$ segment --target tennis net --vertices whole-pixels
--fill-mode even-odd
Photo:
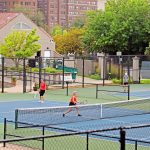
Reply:
[[[15,121],[18,122],[22,122],[31,124],[36,125],[53,125],[70,123],[83,121],[94,120],[104,118],[112,118],[119,117],[136,115],[145,114],[149,114],[150,112],[150,98],[145,98],[143,99],[139,99],[133,100],[127,101],[129,100],[124,101],[108,103],[97,104],[79,105],[75,106],[70,106],[71,108],[72,107],[72,111],[64,116],[63,118],[63,113],[67,111],[69,108],[69,106],[56,107],[50,107],[32,108],[16,109],[15,114]],[[75,107],[78,107],[82,116],[78,116]]]

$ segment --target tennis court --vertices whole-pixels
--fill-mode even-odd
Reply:
[[[144,97],[148,97],[148,87],[142,90],[139,87],[135,88],[134,86],[134,92],[132,89],[131,94],[135,98],[141,98],[133,101],[122,100],[122,98],[120,102],[112,100],[114,102],[107,102],[103,103],[103,99],[100,104],[96,103],[102,99],[98,99],[86,98],[90,104],[84,105],[79,106],[82,116],[80,117],[76,115],[76,109],[75,109],[64,117],[62,116],[63,112],[68,109],[68,96],[63,97],[60,93],[60,97],[56,97],[58,98],[62,97],[64,100],[55,101],[55,94],[53,95],[51,90],[49,93],[54,100],[52,101],[46,100],[45,103],[39,103],[37,99],[33,99],[33,94],[31,100],[17,100],[13,100],[5,102],[0,101],[0,121],[3,125],[3,118],[8,118],[6,119],[15,121],[17,116],[17,121],[23,122],[34,125],[45,125],[56,128],[65,129],[66,131],[62,130],[53,130],[51,127],[46,130],[47,135],[52,132],[58,133],[63,133],[68,130],[75,132],[81,131],[87,131],[121,127],[141,125],[150,124],[150,98],[142,98]],[[129,129],[126,130],[126,138],[131,139],[142,140],[150,142],[150,126],[148,127]],[[110,132],[97,133],[97,136],[92,135],[92,139],[99,139],[98,135],[103,136],[103,142],[101,143],[105,143],[111,147],[112,147],[112,143],[116,143],[116,138],[119,138],[119,131],[108,131]],[[23,131],[23,128],[15,130],[12,127],[11,131],[24,135],[20,132],[24,132],[31,136],[38,135],[39,128],[36,130],[31,128],[27,128]],[[144,150],[150,150],[150,144],[141,143],[139,149]],[[82,91],[78,90],[76,90],[80,92],[81,99],[83,99],[82,95]],[[122,96],[125,93],[116,93]],[[76,138],[79,139],[85,135],[76,137]],[[127,144],[132,144],[131,140]],[[115,148],[110,148],[110,150],[116,149]],[[17,109],[17,115],[15,114]],[[18,124],[18,128],[21,124]],[[94,102],[95,104],[91,103]],[[113,137],[115,138],[108,138]]]

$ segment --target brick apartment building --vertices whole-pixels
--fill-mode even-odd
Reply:
[[[106,0],[0,0],[0,12],[11,12],[12,8],[13,8],[17,5],[19,5],[22,7],[24,7],[30,10],[34,13],[37,11],[37,8],[41,10],[44,14],[46,19],[45,21],[50,28],[54,27],[53,26],[58,24],[63,27],[69,27],[76,18],[84,17],[86,11],[91,10],[104,9],[104,7]]]
[[[27,10],[32,10],[28,12],[30,12],[34,14],[37,10],[37,0],[0,0],[0,12],[12,12],[12,9],[16,7],[23,7],[29,9]]]
[[[40,8],[44,13],[47,19],[46,21],[49,27],[53,27],[53,26],[58,24],[62,26],[63,27],[69,27],[71,24],[75,19],[75,18],[82,17],[85,13],[86,11],[91,10],[96,10],[97,8],[97,0],[38,0],[38,8]]]

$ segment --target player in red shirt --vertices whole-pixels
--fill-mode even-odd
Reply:
[[[74,91],[70,100],[69,105],[69,106],[73,106],[77,104],[77,93],[78,92]],[[64,114],[63,112],[63,116],[64,118],[66,114],[72,111],[72,107],[70,107]],[[80,111],[79,113],[79,108],[77,107],[75,107],[77,111],[77,115],[80,116],[81,116]]]
[[[44,96],[46,89],[46,84],[42,78],[40,85],[40,93],[39,91],[40,96],[40,100],[43,104],[44,100]]]

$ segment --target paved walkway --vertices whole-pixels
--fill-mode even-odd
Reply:
[[[23,82],[19,80],[17,80],[17,85],[13,87],[9,88],[5,88],[4,91],[4,92],[9,93],[23,93]],[[102,84],[104,82],[101,80],[96,80],[88,78],[85,77],[84,80],[85,83]],[[82,77],[81,76],[77,76],[76,81],[77,82],[83,83],[82,82]],[[105,83],[111,83],[111,81],[107,80],[105,80]],[[9,78],[5,78],[6,81],[9,82],[10,82],[10,79]],[[77,83],[73,83],[71,84],[72,86],[77,85]],[[27,89],[30,89],[30,86],[27,86]],[[53,85],[56,86],[62,86],[60,85]],[[52,85],[51,87],[53,87]],[[32,86],[33,88],[33,85]]]

